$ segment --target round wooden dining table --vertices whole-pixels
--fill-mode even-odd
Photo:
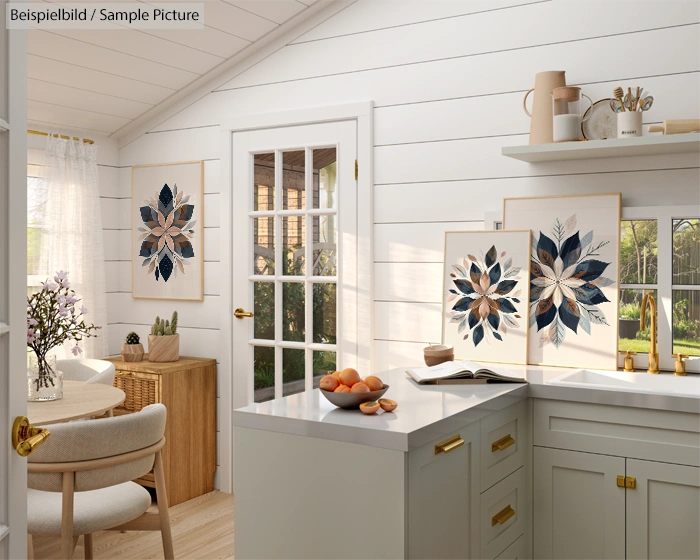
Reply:
[[[43,425],[102,415],[123,403],[125,399],[125,394],[122,390],[115,387],[97,383],[87,384],[82,381],[63,381],[63,398],[54,401],[32,402],[27,402],[27,416],[32,425]]]

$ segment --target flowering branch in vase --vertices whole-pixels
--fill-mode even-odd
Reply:
[[[47,280],[42,283],[42,289],[27,298],[27,345],[36,355],[38,365],[37,392],[42,386],[48,388],[49,384],[53,385],[52,370],[47,361],[49,351],[69,340],[73,340],[76,344],[71,351],[76,356],[82,353],[79,343],[84,339],[97,336],[94,332],[102,327],[85,323],[84,316],[89,312],[84,306],[76,307],[81,300],[76,298],[74,290],[70,289],[70,283],[68,279],[68,272],[58,271],[54,277],[54,282]]]

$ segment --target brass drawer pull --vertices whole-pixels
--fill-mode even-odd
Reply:
[[[617,487],[624,488],[632,489],[636,489],[636,477],[630,477],[618,475],[616,481]]]
[[[509,447],[515,443],[515,439],[509,434],[502,438],[492,443],[492,452],[497,452],[495,451],[503,450]]]
[[[495,515],[492,519],[492,526],[495,526],[497,524],[503,525],[505,522],[515,515],[515,512],[509,504],[508,506]]]
[[[133,372],[129,371],[125,371],[117,370],[116,373],[117,376],[122,377],[129,377],[133,375]]]
[[[461,438],[459,434],[451,438],[440,443],[435,445],[435,455],[442,453],[448,453],[461,446],[465,444],[464,438]]]

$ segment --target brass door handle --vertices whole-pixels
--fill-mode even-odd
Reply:
[[[31,426],[27,417],[21,416],[17,416],[13,424],[12,433],[12,445],[20,456],[26,457],[32,453],[38,446],[50,436],[50,430],[43,428],[36,428]]]
[[[515,439],[509,434],[502,438],[492,443],[492,452],[497,452],[495,451],[503,450],[512,445],[515,444]]]
[[[440,443],[435,445],[434,451],[435,455],[442,453],[448,453],[461,446],[465,444],[464,438],[461,438],[459,434],[451,438]]]
[[[254,313],[250,312],[246,312],[241,308],[237,308],[234,312],[234,316],[239,319],[241,319],[245,317],[254,317]]]
[[[515,511],[509,504],[508,506],[495,515],[492,519],[492,526],[495,526],[497,524],[503,525],[505,522],[515,515]]]

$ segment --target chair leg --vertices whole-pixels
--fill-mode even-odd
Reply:
[[[156,453],[155,460],[154,471],[156,487],[156,493],[164,552],[165,560],[174,560],[174,554],[168,508],[168,502],[165,484],[161,450]]]
[[[31,534],[27,534],[27,555],[28,560],[34,560],[33,539]]]
[[[106,417],[113,417],[113,409],[109,409],[105,414]]]
[[[73,537],[73,519],[74,497],[74,472],[64,472],[62,480],[62,514],[61,537],[61,558],[68,560],[72,558],[75,545]]]
[[[93,534],[83,534],[84,542],[85,556],[85,560],[94,560],[94,551]]]

